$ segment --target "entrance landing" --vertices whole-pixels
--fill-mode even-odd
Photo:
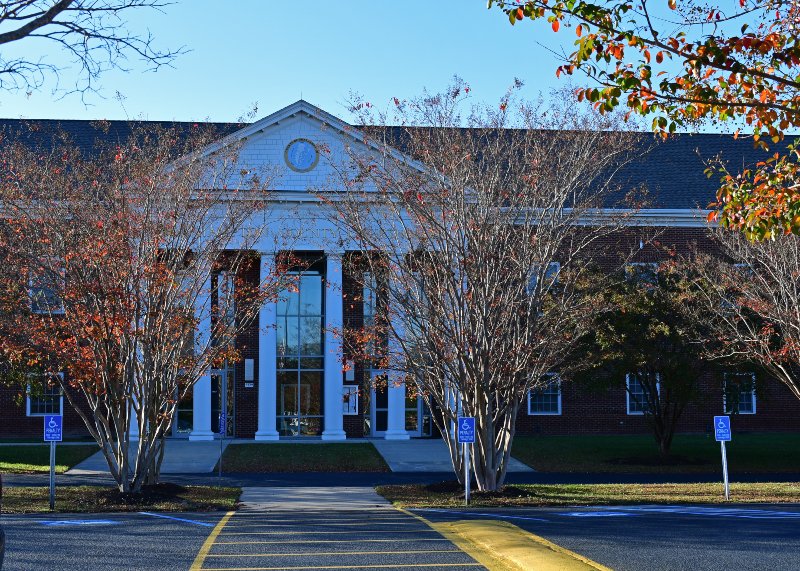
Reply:
[[[182,439],[167,439],[161,471],[162,474],[207,473],[213,472],[219,458],[220,450],[220,440],[205,442],[192,442]],[[71,475],[83,475],[108,474],[109,470],[106,460],[102,453],[98,452],[69,470],[66,474]],[[222,449],[226,448],[230,440],[222,440]]]
[[[383,457],[392,472],[452,472],[452,464],[447,446],[442,439],[438,438],[430,439],[414,439],[402,441],[372,440],[373,445]],[[533,472],[534,470],[526,465],[512,458],[507,471],[516,473],[521,472]]]

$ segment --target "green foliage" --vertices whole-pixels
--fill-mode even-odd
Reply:
[[[594,326],[582,340],[577,361],[584,365],[574,376],[579,383],[598,389],[626,386],[626,375],[636,375],[644,396],[639,403],[638,395],[629,390],[629,397],[643,408],[645,417],[652,428],[662,454],[668,454],[677,421],[688,402],[699,395],[698,381],[703,371],[712,366],[701,358],[700,343],[709,338],[704,321],[698,318],[695,310],[699,303],[692,285],[691,268],[672,259],[655,267],[631,265],[626,267],[626,275],[617,277],[603,294],[604,309],[595,318]]]

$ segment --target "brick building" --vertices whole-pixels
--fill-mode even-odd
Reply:
[[[358,363],[343,373],[340,356],[341,342],[331,331],[360,326],[372,317],[375,303],[354,277],[346,272],[348,257],[358,254],[341,236],[312,191],[331,182],[332,162],[344,156],[343,137],[356,142],[357,129],[302,100],[252,124],[214,124],[220,135],[242,142],[241,161],[246,164],[273,165],[283,169],[275,182],[273,211],[285,221],[292,221],[300,237],[293,245],[294,251],[310,260],[296,291],[286,292],[280,303],[267,303],[260,311],[258,320],[236,340],[243,360],[226,369],[212,370],[196,384],[192,399],[180,405],[171,436],[205,441],[217,437],[217,419],[225,402],[228,412],[227,436],[265,440],[304,436],[335,440],[364,436],[391,439],[428,436],[434,432],[430,412],[420,399],[407,399],[404,386],[376,390],[370,381],[371,372]],[[635,262],[657,262],[663,251],[646,246],[645,237],[658,228],[660,243],[680,249],[709,247],[705,207],[714,197],[715,181],[703,175],[703,160],[720,154],[732,164],[752,164],[760,158],[750,142],[719,135],[678,135],[660,145],[658,151],[636,160],[621,173],[626,186],[647,186],[651,200],[647,208],[633,212],[626,240],[643,243]],[[529,395],[518,420],[518,433],[627,433],[647,431],[642,412],[630,398],[622,378],[618,387],[596,393],[567,384]],[[685,432],[710,431],[711,416],[725,412],[737,414],[737,430],[800,430],[800,404],[784,386],[768,379],[755,379],[755,384],[744,383],[734,411],[724,409],[725,372],[706,375],[702,380],[703,395],[684,412],[678,430]],[[63,411],[66,433],[82,433],[81,421],[58,394],[30,397],[9,389],[0,389],[0,438],[41,434],[41,414]],[[129,123],[74,121],[4,121],[0,125],[7,133],[20,132],[24,122],[40,124],[32,133],[60,128],[89,153],[97,139],[122,140],[129,134]],[[261,261],[241,277],[253,284],[270,270],[277,254],[268,235],[257,250]]]

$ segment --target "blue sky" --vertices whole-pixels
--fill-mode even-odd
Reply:
[[[402,98],[445,87],[455,73],[470,83],[474,101],[495,103],[517,76],[525,82],[524,96],[530,98],[566,83],[555,78],[556,57],[536,41],[547,42],[555,50],[562,41],[569,50],[573,35],[552,33],[543,21],[512,27],[498,9],[487,10],[485,0],[452,1],[422,0],[380,1],[347,0],[307,3],[272,0],[178,0],[162,14],[141,11],[129,21],[131,30],[151,30],[158,46],[185,47],[191,51],[177,58],[173,67],[145,73],[140,62],[130,61],[130,72],[112,71],[100,77],[100,95],[89,94],[85,104],[78,95],[61,96],[52,93],[53,82],[31,95],[0,92],[0,116],[8,118],[46,118],[192,120],[235,121],[258,104],[258,117],[267,115],[302,97],[347,121],[346,101],[353,90],[379,106],[396,96]],[[66,85],[74,78],[74,70],[65,70],[60,80]],[[36,46],[28,44],[23,48],[33,54]]]

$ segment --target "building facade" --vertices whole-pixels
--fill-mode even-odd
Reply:
[[[221,136],[240,143],[242,164],[278,167],[269,219],[252,220],[266,229],[255,249],[260,262],[237,278],[254,285],[268,277],[282,251],[275,251],[276,236],[287,231],[293,235],[292,252],[307,261],[295,287],[260,308],[258,320],[236,338],[242,361],[208,372],[195,386],[191,398],[180,403],[171,436],[201,442],[219,437],[221,415],[225,412],[224,436],[269,441],[284,438],[317,437],[327,441],[364,437],[398,439],[435,435],[431,413],[421,398],[413,397],[405,386],[376,386],[373,379],[378,373],[342,354],[341,330],[358,328],[374,320],[377,303],[370,288],[362,288],[364,276],[348,273],[348,258],[359,255],[356,245],[342,235],[316,193],[332,183],[337,163],[346,159],[344,144],[359,144],[356,128],[302,100],[250,125],[217,124]],[[751,143],[717,135],[679,136],[663,144],[659,151],[629,166],[623,174],[631,186],[644,184],[650,189],[653,204],[633,214],[628,239],[642,244],[636,263],[658,262],[663,250],[646,247],[642,237],[658,227],[661,242],[682,250],[709,247],[705,206],[713,199],[715,184],[703,175],[703,160],[722,152],[732,160],[752,164],[756,159]],[[554,380],[547,389],[530,394],[518,418],[519,434],[629,433],[648,431],[642,410],[629,396],[636,391],[636,379],[629,378],[617,388],[594,393]],[[710,374],[702,379],[703,397],[690,405],[680,421],[679,432],[708,432],[713,414],[736,413],[738,430],[800,430],[800,404],[784,386],[746,372]],[[0,438],[41,434],[42,415],[63,412],[66,433],[83,433],[81,420],[58,393],[30,396],[11,389],[0,389]],[[64,121],[55,123],[88,149],[96,137],[125,137],[125,125],[113,124],[102,131],[85,121]],[[233,276],[217,275],[214,280],[218,293],[233,287]],[[4,128],[11,129],[21,122],[3,121]]]

